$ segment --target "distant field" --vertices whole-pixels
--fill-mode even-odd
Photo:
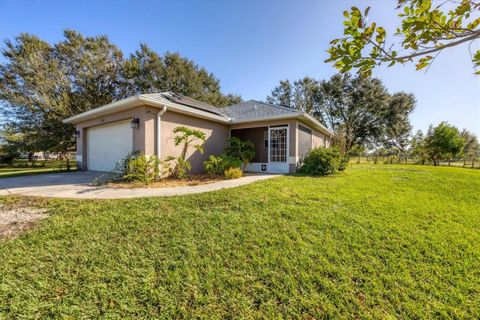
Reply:
[[[351,164],[374,164],[373,157],[353,157],[349,160]],[[450,166],[455,167],[459,167],[472,168],[472,161],[467,161],[464,166],[464,161],[458,161],[456,162],[451,162]],[[392,164],[410,164],[419,165],[413,159],[409,158],[406,163],[404,159],[401,160],[401,163],[398,162],[398,159],[394,158]],[[378,157],[378,161],[377,164],[390,164],[390,159],[387,157]],[[477,159],[474,163],[473,168],[480,169],[480,159]],[[443,166],[449,166],[449,162],[441,162],[440,165]]]
[[[63,319],[170,319],[175,318],[232,319],[298,319],[479,319],[480,312],[480,170],[412,165],[351,165],[346,171],[334,176],[318,178],[294,176],[279,177],[245,186],[208,193],[178,197],[119,200],[82,200],[0,197],[3,208],[23,206],[46,208],[51,216],[19,238],[0,241],[0,319],[58,318]]]

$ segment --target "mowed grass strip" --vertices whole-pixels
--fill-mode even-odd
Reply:
[[[105,201],[52,200],[5,197],[0,200],[5,205],[25,205],[49,208],[51,216],[21,237],[0,242],[0,318],[209,318],[354,318],[479,318],[480,312],[480,171],[407,165],[352,165],[346,172],[330,177],[318,178],[286,176],[228,190],[182,197]]]

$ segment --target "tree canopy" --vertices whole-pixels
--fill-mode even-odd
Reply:
[[[133,94],[166,91],[172,91],[186,95],[217,106],[224,106],[240,102],[240,97],[236,95],[224,95],[220,90],[219,80],[215,76],[193,62],[175,53],[170,53],[160,56],[143,44],[126,60],[120,49],[109,41],[106,36],[86,37],[74,30],[64,30],[64,40],[52,45],[32,34],[22,33],[13,40],[6,40],[2,52],[5,62],[0,64],[0,112],[2,117],[7,120],[10,126],[9,130],[18,133],[29,142],[29,147],[38,150],[65,152],[74,147],[74,126],[61,123],[66,118],[128,96]]]
[[[355,147],[359,147],[374,143],[384,143],[388,142],[404,149],[411,129],[408,117],[413,110],[416,102],[413,95],[402,92],[390,94],[383,84],[379,79],[360,76],[354,77],[348,74],[343,75],[337,74],[327,80],[322,81],[306,78],[292,82],[287,80],[281,81],[279,86],[273,89],[267,101],[310,113],[336,133],[337,141],[346,152]]]
[[[332,40],[328,52],[330,56],[325,62],[332,62],[341,73],[349,72],[352,68],[356,68],[362,74],[366,76],[371,75],[372,69],[379,65],[386,64],[392,66],[397,63],[403,64],[416,61],[416,69],[420,70],[430,65],[438,54],[446,49],[466,43],[470,44],[468,48],[475,73],[480,75],[480,50],[471,53],[471,43],[480,38],[480,2],[471,0],[451,1],[443,1],[433,4],[431,0],[398,0],[397,8],[401,22],[394,35],[398,37],[401,41],[389,43],[388,31],[373,21],[369,21],[370,6],[363,12],[355,6],[348,11],[344,11],[344,37]]]
[[[430,127],[425,138],[425,146],[426,152],[432,161],[434,165],[438,165],[441,159],[453,159],[461,155],[462,152],[465,145],[465,141],[456,127],[445,122],[441,122],[437,127],[430,126]]]
[[[239,103],[241,100],[240,96],[231,94],[225,95],[221,93],[219,80],[211,73],[204,68],[199,66],[189,59],[182,57],[177,53],[166,52],[163,56],[158,55],[145,44],[141,44],[140,48],[125,61],[124,67],[127,91],[130,95],[142,93],[149,93],[169,91],[180,93],[193,98],[221,107]]]

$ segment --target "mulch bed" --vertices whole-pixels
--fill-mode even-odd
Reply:
[[[170,187],[193,186],[207,184],[222,181],[226,179],[223,177],[214,177],[207,175],[191,175],[184,179],[166,178],[160,180],[149,185],[146,185],[140,182],[128,182],[124,181],[116,182],[111,182],[106,186],[113,188],[165,188]]]

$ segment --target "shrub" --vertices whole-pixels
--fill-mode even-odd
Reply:
[[[17,156],[16,154],[8,153],[0,153],[0,164],[12,164],[14,160]]]
[[[208,160],[204,162],[204,167],[205,171],[209,174],[216,175],[220,175],[224,174],[225,170],[231,168],[242,168],[242,161],[238,159],[231,156],[224,154],[222,154],[218,156],[211,155]]]
[[[140,155],[140,151],[133,151],[120,160],[116,162],[114,167],[111,173],[112,177],[111,177],[113,180],[118,179],[123,179],[123,178],[128,172],[128,165],[130,161]]]
[[[128,181],[137,182],[141,182],[147,185],[152,183],[160,174],[160,162],[156,156],[146,156],[142,154],[138,156],[131,159],[128,163],[127,167],[127,171],[123,178]]]
[[[229,138],[228,144],[225,150],[226,154],[230,156],[235,158],[240,159],[244,166],[251,162],[255,157],[255,148],[254,144],[250,141],[246,140],[242,140],[236,137]]]
[[[317,176],[327,175],[336,173],[339,169],[343,157],[337,147],[331,148],[317,148],[311,149],[305,158],[302,165],[299,170],[299,173],[310,175]],[[345,167],[345,164],[342,165]]]
[[[243,173],[243,171],[239,168],[235,168],[231,167],[233,168],[229,168],[224,171],[224,174],[227,179],[237,179],[242,177]]]
[[[341,155],[339,166],[338,170],[340,171],[344,171],[348,166],[350,159],[348,155]],[[356,163],[360,163],[359,160],[357,160],[358,162]]]

